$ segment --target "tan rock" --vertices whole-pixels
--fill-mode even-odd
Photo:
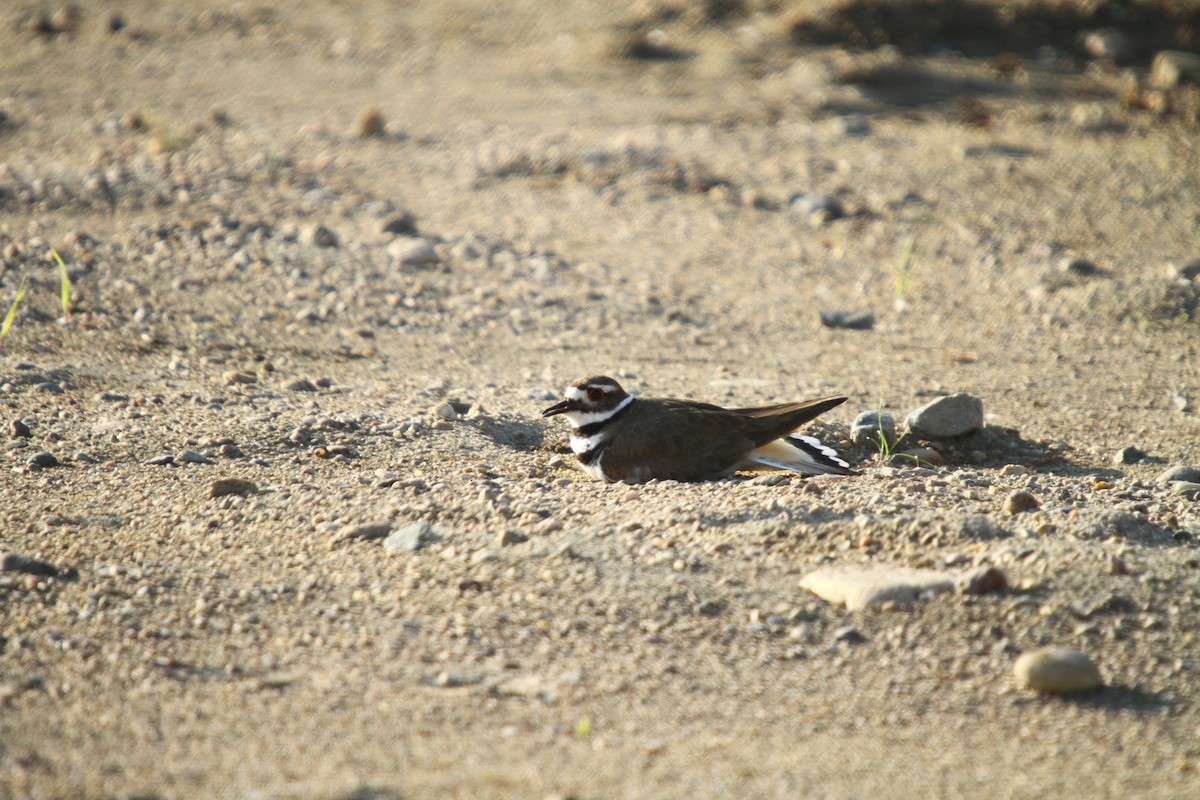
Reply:
[[[951,591],[954,587],[954,578],[946,572],[881,564],[862,566],[833,566],[820,568],[801,579],[800,586],[831,603],[843,605],[849,610],[856,611],[890,602],[898,607],[909,606],[922,595]]]
[[[1104,685],[1098,666],[1089,655],[1073,648],[1058,646],[1051,646],[1030,651],[1021,655],[1014,664],[1014,674],[1018,681],[1029,688],[1042,692],[1058,694],[1081,692],[1097,688]]]

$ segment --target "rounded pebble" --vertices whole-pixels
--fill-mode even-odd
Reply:
[[[1098,666],[1088,654],[1073,648],[1058,646],[1051,646],[1027,652],[1021,655],[1014,664],[1014,675],[1018,681],[1029,688],[1043,692],[1061,694],[1089,691],[1104,685]]]
[[[27,459],[26,464],[32,469],[42,469],[56,467],[60,465],[59,461],[52,453],[45,451],[41,451],[32,455]]]
[[[1023,490],[1018,490],[1013,492],[1007,497],[1004,505],[1004,509],[1008,514],[1015,515],[1026,512],[1035,510],[1040,507],[1040,503],[1036,497],[1030,492]]]

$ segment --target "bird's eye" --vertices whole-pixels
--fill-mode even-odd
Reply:
[[[603,389],[592,387],[587,390],[587,395],[590,401],[597,402],[605,396],[605,393]]]

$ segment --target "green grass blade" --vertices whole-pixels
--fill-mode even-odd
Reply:
[[[64,318],[70,315],[74,301],[74,294],[73,289],[67,269],[62,259],[55,249],[51,248],[51,254],[56,261],[59,269],[60,285],[60,299]]]
[[[28,288],[28,282],[27,278],[22,277],[18,287],[16,295],[9,308],[0,327],[0,340],[4,339],[8,334],[15,321],[20,306],[24,298]]]

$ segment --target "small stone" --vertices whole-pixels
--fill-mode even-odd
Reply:
[[[1196,260],[1183,265],[1174,262],[1170,262],[1164,265],[1163,271],[1168,279],[1178,279],[1186,281],[1193,281],[1200,277],[1200,260]]]
[[[31,430],[26,423],[19,419],[12,419],[9,424],[10,434],[13,438],[29,438],[31,435]]]
[[[1182,51],[1161,51],[1155,57],[1151,67],[1150,82],[1160,88],[1169,89],[1184,83],[1200,83],[1200,55]]]
[[[30,469],[37,470],[56,467],[60,465],[59,461],[52,453],[45,451],[41,451],[32,455],[26,460],[26,464]]]
[[[1187,395],[1183,394],[1182,392],[1178,392],[1171,396],[1171,406],[1181,413],[1187,413],[1191,410],[1190,401]]]
[[[845,208],[837,198],[825,195],[817,195],[795,194],[788,201],[789,209],[793,215],[805,218],[813,225],[821,225],[847,216]]]
[[[528,541],[529,537],[526,535],[517,531],[509,530],[503,530],[497,537],[497,544],[501,547],[509,546],[522,543]]]
[[[1116,28],[1106,28],[1084,32],[1080,40],[1084,50],[1091,59],[1122,63],[1129,61],[1133,55],[1133,47],[1128,35]]]
[[[361,138],[374,138],[381,137],[385,134],[386,120],[380,109],[372,105],[361,110],[355,120],[354,127],[355,135]]]
[[[384,550],[390,553],[415,552],[430,543],[438,539],[431,525],[425,521],[418,521],[393,532],[383,542]]]
[[[400,266],[418,266],[436,263],[441,260],[432,243],[422,238],[402,237],[396,239],[388,245],[387,252],[389,257]]]
[[[1032,470],[1027,466],[1019,464],[1006,464],[1000,471],[1000,475],[1004,477],[1021,476],[1032,474]]]
[[[199,451],[191,450],[183,450],[177,458],[177,461],[184,463],[209,464],[214,463],[209,457]]]
[[[746,482],[750,485],[763,486],[776,486],[788,482],[788,477],[780,473],[768,473],[770,474],[759,475]]]
[[[1196,499],[1200,494],[1200,483],[1196,482],[1182,481],[1173,481],[1171,484],[1171,489],[1173,493],[1184,496],[1188,499]]]
[[[854,442],[858,444],[878,447],[882,445],[890,446],[896,442],[896,429],[894,417],[890,414],[873,411],[867,411],[859,414],[851,424],[851,436]],[[881,431],[884,441],[880,442]]]
[[[938,467],[944,465],[944,459],[938,451],[928,447],[917,447],[907,449],[893,454],[889,461],[889,465],[904,467]]]
[[[1061,260],[1059,264],[1060,271],[1067,274],[1082,277],[1093,277],[1103,273],[1096,264],[1086,259],[1069,257]]]
[[[1036,497],[1030,492],[1023,490],[1017,490],[1008,495],[1004,504],[1004,510],[1011,515],[1015,515],[1030,511],[1036,510],[1040,507],[1040,503]]]
[[[1134,446],[1126,446],[1116,453],[1113,457],[1113,463],[1118,466],[1135,464],[1147,458],[1147,453]]]
[[[305,228],[301,233],[300,240],[302,244],[324,248],[336,248],[339,244],[337,236],[328,228],[323,225],[317,224],[313,224]]]
[[[293,392],[316,392],[317,388],[314,383],[306,379],[297,379],[285,384],[285,390]]]
[[[1002,590],[1008,587],[1006,574],[998,567],[987,565],[983,565],[957,576],[955,580],[955,588],[960,594],[973,595],[981,595],[989,592]]]
[[[459,417],[459,413],[450,401],[444,401],[431,409],[430,413],[437,418],[447,421],[456,421]]]
[[[838,642],[844,642],[850,644],[857,644],[867,641],[866,637],[856,628],[852,626],[843,626],[834,630],[832,636],[833,641]]]
[[[150,459],[146,462],[151,465],[173,465],[175,462],[175,456],[171,454],[163,454]]]
[[[60,574],[58,568],[47,562],[17,553],[8,552],[0,555],[0,572],[18,572],[37,576],[56,577]]]
[[[35,384],[34,391],[53,394],[62,394],[64,391],[63,387],[58,383],[51,381],[46,381]]]
[[[227,385],[244,385],[256,383],[258,379],[256,374],[242,371],[231,370],[223,373],[223,382]]]
[[[955,585],[953,576],[945,572],[880,564],[868,566],[829,566],[820,568],[802,578],[799,586],[831,603],[844,605],[847,610],[856,611],[886,603],[901,606],[909,606],[922,595],[953,591]]]
[[[875,320],[872,312],[865,311],[829,310],[819,312],[819,318],[822,325],[828,328],[858,330],[872,330]]]
[[[936,439],[957,437],[980,430],[984,420],[983,404],[980,398],[964,393],[940,397],[910,412],[905,421],[910,431],[919,437]]]
[[[218,498],[231,495],[246,496],[260,492],[258,486],[251,480],[239,478],[222,478],[212,482],[209,492],[210,498]]]
[[[1079,650],[1061,646],[1050,646],[1027,652],[1021,655],[1014,664],[1014,674],[1018,681],[1029,688],[1042,692],[1060,694],[1088,691],[1104,685],[1098,667],[1091,657]]]
[[[388,219],[385,223],[382,229],[382,233],[411,237],[417,236],[418,232],[415,217],[411,212],[405,211]]]
[[[55,11],[51,16],[49,21],[52,29],[58,33],[72,33],[78,29],[82,21],[82,12],[76,4],[69,4]]]
[[[355,540],[368,541],[388,537],[392,529],[391,521],[378,521],[370,523],[353,524],[345,526],[339,530],[335,538],[338,541]]]
[[[219,452],[222,457],[229,458],[239,458],[244,456],[244,454],[238,446],[230,443],[220,445]]]
[[[1156,478],[1156,482],[1162,484],[1179,481],[1186,482],[1200,483],[1200,468],[1180,465],[1170,468],[1163,472]]]

